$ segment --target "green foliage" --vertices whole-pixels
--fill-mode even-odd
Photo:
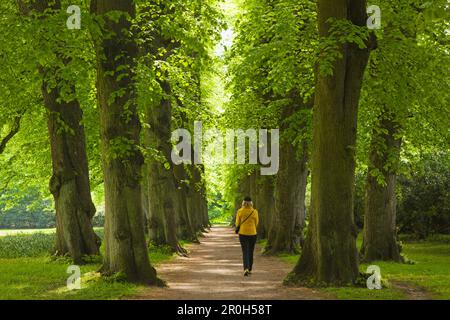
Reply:
[[[55,220],[54,213],[49,200],[42,200],[42,196],[37,188],[27,188],[22,190],[17,189],[8,191],[0,195],[0,228],[7,228],[11,229],[22,228],[53,228],[55,225]]]
[[[208,211],[209,217],[211,224],[224,224],[228,225],[232,222],[233,214],[233,209],[235,208],[230,208],[228,202],[224,199],[222,193],[214,193],[208,200]]]
[[[150,253],[149,255],[150,261],[152,265],[161,263],[169,260],[174,257],[174,253],[173,248],[167,245],[161,245],[149,244],[148,248]],[[187,242],[184,242],[179,244],[183,245],[183,246],[187,244]]]
[[[355,179],[354,202],[354,217],[356,226],[361,229],[363,228],[364,220],[364,211],[365,209],[364,205],[365,197],[366,177],[365,172],[356,172]]]
[[[312,101],[314,90],[314,65],[317,59],[318,41],[316,18],[316,1],[294,1],[284,0],[270,1],[250,0],[239,3],[240,13],[228,18],[233,22],[235,37],[231,50],[225,52],[225,62],[227,66],[227,90],[231,95],[221,119],[221,127],[232,128],[285,128],[281,132],[281,139],[289,141],[300,150],[305,142],[309,142],[311,138],[312,109],[301,109],[299,105]],[[241,179],[252,170],[254,166],[227,167],[225,196],[230,206],[234,205]],[[295,106],[297,111],[286,117],[286,112]]]
[[[109,153],[109,157],[111,157],[111,159],[120,159],[124,160],[128,159],[135,153],[136,149],[136,142],[125,137],[119,136],[121,137],[117,137],[110,140]]]
[[[442,154],[426,155],[416,168],[412,170],[411,177],[400,177],[400,201],[398,213],[398,223],[400,232],[413,234],[422,240],[431,234],[443,233],[450,234],[450,162],[448,154]]]
[[[450,27],[449,20],[443,17],[430,20],[423,17],[428,10],[440,10],[444,16],[448,17],[450,13],[444,1],[427,1],[405,0],[395,2],[381,0],[374,3],[382,8],[382,29],[377,31],[377,49],[372,51],[363,84],[358,123],[358,158],[361,169],[365,169],[368,162],[369,147],[375,132],[380,133],[382,129],[380,119],[387,114],[398,126],[397,138],[402,140],[402,160],[404,164],[415,157],[408,152],[417,148],[424,150],[436,148],[446,150],[450,141],[448,128],[449,118],[449,78],[450,63],[446,30]],[[382,142],[374,141],[380,153],[385,147]],[[395,171],[402,172],[405,168],[400,164]],[[388,161],[385,166],[396,166]],[[376,177],[381,176],[376,172],[372,172]]]
[[[400,233],[412,235],[415,238],[424,239],[430,235],[435,234],[446,234],[450,233],[450,213],[449,196],[450,166],[448,154],[444,152],[439,152],[435,154],[420,154],[416,155],[412,158],[408,165],[403,164],[406,168],[403,173],[399,175],[397,182],[397,224]],[[364,171],[360,171],[356,173],[355,184],[355,194],[354,203],[355,223],[359,228],[363,228],[366,175]]]
[[[35,233],[33,234],[25,234],[15,235],[0,237],[0,259],[12,258],[33,257],[38,257],[48,255],[52,249],[54,245],[55,238],[54,234]]]
[[[0,41],[0,60],[1,64],[0,83],[0,94],[2,101],[0,116],[0,135],[16,115],[23,114],[20,132],[16,135],[0,158],[0,190],[13,188],[19,192],[26,194],[28,187],[39,188],[43,199],[49,198],[48,182],[51,174],[51,163],[46,120],[48,114],[43,105],[41,89],[42,82],[45,78],[50,90],[58,86],[60,90],[60,100],[70,101],[76,98],[80,103],[84,112],[83,124],[86,132],[90,168],[92,175],[92,189],[101,193],[103,187],[98,185],[103,181],[100,163],[99,136],[95,89],[95,71],[92,67],[96,55],[91,44],[90,31],[93,25],[89,12],[89,1],[83,0],[78,2],[82,12],[82,30],[68,30],[66,26],[67,15],[66,8],[73,3],[63,0],[61,4],[62,9],[55,11],[49,10],[42,14],[34,13],[27,15],[20,12],[16,0],[1,1],[0,10],[3,14],[0,23],[2,34]],[[71,130],[63,121],[59,121],[59,130],[66,132]],[[76,88],[74,93],[72,89],[73,84]],[[60,84],[55,80],[61,79]],[[50,71],[41,73],[45,69]]]
[[[331,75],[333,74],[335,62],[343,58],[342,53],[342,46],[349,44],[355,44],[361,49],[366,49],[370,34],[370,30],[365,26],[357,26],[353,24],[348,20],[339,20],[330,18],[327,22],[330,26],[328,31],[328,35],[319,39],[319,45],[316,64],[318,64],[320,73],[324,75]]]
[[[4,236],[0,236],[0,259],[13,258],[21,258],[25,257],[30,258],[48,256],[51,254],[54,248],[55,240],[55,232],[53,228],[48,231],[40,230],[36,232],[31,231],[28,233],[22,233],[18,231],[18,233]],[[104,236],[103,229],[96,229],[95,231],[102,240]],[[86,257],[86,262],[90,261],[93,257]],[[70,261],[70,259],[62,259],[65,261]]]

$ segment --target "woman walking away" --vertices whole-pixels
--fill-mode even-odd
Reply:
[[[252,273],[253,259],[253,255],[257,237],[257,228],[259,221],[258,212],[253,206],[252,199],[249,197],[245,197],[241,208],[237,211],[236,218],[236,233],[238,233],[243,255],[244,276],[248,276]]]

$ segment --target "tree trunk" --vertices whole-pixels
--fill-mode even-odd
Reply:
[[[275,188],[275,205],[267,245],[265,249],[265,254],[275,254],[283,252],[290,253],[298,253],[303,237],[302,233],[304,224],[305,214],[305,197],[308,172],[307,164],[308,158],[307,142],[302,144],[300,155],[298,155],[296,148],[285,135],[282,139],[280,154],[280,168],[276,177]],[[293,107],[285,108],[282,119],[290,117],[299,107]],[[284,120],[282,127],[282,134],[288,130],[288,126]]]
[[[358,105],[364,71],[368,61],[370,49],[360,49],[354,44],[344,44],[338,48],[342,57],[333,62],[333,75],[325,75],[318,71],[317,76],[313,130],[312,166],[312,184],[311,215],[307,238],[302,255],[287,282],[302,282],[310,284],[345,285],[354,282],[359,274],[356,241],[357,232],[353,215],[353,199],[357,118]],[[362,0],[347,1],[343,0],[318,0],[318,13],[319,35],[327,38],[329,30],[328,18],[349,19],[354,25],[366,26],[366,1]]]
[[[190,193],[192,192],[190,183],[192,179],[189,178],[185,165],[181,164],[173,167],[173,171],[176,179],[177,192],[179,196],[178,203],[178,209],[184,218],[180,221],[181,238],[195,242],[199,242],[195,233],[201,229],[195,229],[194,224],[195,216],[197,209],[189,202],[192,201],[192,196]]]
[[[148,159],[148,180],[150,211],[150,230],[151,240],[158,244],[167,244],[176,252],[185,256],[186,252],[179,243],[178,236],[179,232],[178,228],[180,224],[181,220],[178,203],[179,194],[176,185],[175,177],[172,170],[171,155],[172,148],[171,141],[171,128],[172,108],[170,84],[166,81],[161,81],[160,84],[163,91],[163,95],[159,105],[149,106],[146,111],[146,122],[150,125],[145,131],[145,145],[156,149],[159,153],[159,157]]]
[[[259,224],[257,230],[259,239],[263,239],[267,238],[273,215],[274,207],[274,180],[272,176],[262,176],[258,174],[257,187],[255,200],[256,206],[258,210],[259,216]]]
[[[143,158],[138,148],[140,133],[140,123],[137,111],[134,69],[136,65],[137,46],[130,32],[131,24],[127,16],[135,18],[135,6],[132,0],[92,0],[91,5],[91,11],[102,18],[101,32],[100,39],[96,39],[97,61],[97,96],[99,105],[102,143],[103,151],[102,157],[104,174],[105,194],[105,254],[102,273],[107,275],[122,273],[128,281],[149,284],[157,284],[156,271],[150,264],[145,240],[143,210],[141,200],[140,174]],[[107,16],[113,11],[121,13],[120,17],[116,20]]]
[[[91,223],[96,210],[91,198],[89,174],[84,128],[81,123],[83,114],[78,100],[65,101],[61,94],[61,88],[64,84],[69,88],[71,93],[75,92],[75,85],[55,75],[60,75],[62,71],[59,66],[39,66],[38,68],[43,79],[41,88],[44,104],[48,112],[48,131],[51,148],[52,164],[52,175],[49,185],[50,190],[54,198],[56,213],[56,231],[55,254],[63,256],[69,254],[76,264],[82,264],[84,255],[99,255],[100,239],[95,233]],[[19,11],[24,15],[28,15],[33,11],[44,13],[47,9],[62,10],[60,1],[51,2],[46,0],[39,0],[29,4],[18,0]],[[68,58],[64,58],[60,52],[55,52],[62,65],[66,66],[70,62]],[[56,85],[51,86],[54,81]]]
[[[363,245],[361,249],[361,256],[364,261],[368,262],[378,260],[389,260],[402,262],[403,260],[400,254],[400,248],[397,241],[396,222],[396,170],[400,155],[401,139],[396,137],[399,131],[399,126],[388,114],[383,114],[380,123],[383,132],[376,128],[373,132],[373,136],[371,145],[369,170],[367,174],[364,225],[364,230]],[[377,176],[372,174],[374,171],[381,175],[382,181],[378,181]]]
[[[186,167],[189,177],[190,177],[189,182],[186,186],[186,201],[188,214],[192,227],[195,232],[196,236],[202,231],[202,225],[201,212],[202,208],[201,197],[197,179],[198,174],[196,165],[187,165]]]
[[[207,194],[205,182],[203,178],[204,177],[205,169],[204,165],[201,165],[197,166],[197,176],[196,181],[198,181],[199,189],[198,194],[199,192],[201,207],[201,214],[202,220],[201,218],[203,232],[204,232],[208,231],[206,229],[210,228],[211,226],[209,219]]]
[[[48,83],[44,80],[42,90],[45,105],[48,110],[48,129],[51,147],[53,173],[50,182],[50,190],[54,198],[56,213],[56,235],[55,254],[60,255],[70,254],[75,263],[81,263],[84,255],[99,255],[100,240],[94,231],[91,222],[96,210],[91,198],[87,155],[86,150],[84,129],[81,124],[82,116],[82,111],[77,99],[70,102],[58,102],[59,95],[59,89],[49,87]],[[59,72],[52,72],[53,75]]]

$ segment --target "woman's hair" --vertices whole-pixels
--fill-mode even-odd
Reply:
[[[248,196],[246,197],[245,197],[242,203],[242,206],[245,207],[252,207],[253,205],[252,199]]]

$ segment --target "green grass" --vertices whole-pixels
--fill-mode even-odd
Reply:
[[[11,235],[5,236],[0,238],[0,259],[15,258],[36,257],[45,255],[49,253],[54,246],[55,238],[54,234],[39,233],[29,234],[21,234]]]
[[[81,266],[81,290],[68,291],[66,285],[67,278],[71,275],[66,272],[70,262],[66,259],[52,259],[48,254],[53,244],[54,234],[35,233],[23,235],[8,236],[0,238],[0,299],[50,299],[75,299],[79,300],[102,299],[117,299],[124,296],[136,294],[145,287],[123,282],[103,279],[96,271],[101,267],[101,257],[94,257],[89,264]],[[166,247],[151,247],[148,255],[153,266],[170,260],[175,256]],[[98,235],[102,236],[103,230],[97,230]]]
[[[40,233],[51,234],[56,232],[56,228],[49,228],[45,229],[0,229],[0,237],[9,236],[7,235],[27,234]],[[104,228],[94,227],[94,230],[100,230]]]
[[[404,252],[408,258],[414,261],[414,264],[403,264],[384,262],[377,262],[371,263],[378,265],[381,270],[382,277],[388,280],[394,280],[406,282],[425,288],[431,293],[433,298],[440,299],[450,299],[450,244],[439,242],[430,242],[415,242],[404,245]],[[367,264],[361,266],[366,269]]]
[[[66,271],[69,264],[65,263],[52,261],[47,257],[34,258],[0,259],[0,299],[74,299],[115,299],[125,295],[132,294],[138,291],[140,287],[135,285],[117,282],[109,282],[88,273],[97,271],[101,264],[92,264],[81,266],[82,278],[82,290],[67,291],[66,282],[69,275]]]
[[[55,241],[55,231],[42,232],[35,229],[34,232],[23,233],[21,232],[0,237],[0,259],[5,258],[39,257],[50,253],[53,249]],[[96,228],[95,231],[103,239],[103,228]]]
[[[371,290],[364,288],[347,287],[339,288],[327,288],[322,290],[329,293],[339,299],[406,299],[407,297],[403,291],[396,288],[391,283],[397,281],[405,282],[412,286],[417,286],[426,289],[429,293],[430,297],[434,299],[450,299],[450,236],[439,235],[431,237],[425,241],[414,241],[403,244],[403,254],[415,264],[404,264],[381,261],[370,263],[370,265],[379,265],[384,283],[384,287],[380,290]],[[279,256],[282,260],[294,265],[299,259],[300,255],[287,255],[283,254]],[[365,272],[369,264],[361,264],[360,271]],[[356,242],[359,248],[362,242],[359,236]]]
[[[50,234],[51,233],[55,233],[56,229],[52,228],[48,229],[0,229],[0,237],[8,236],[12,235],[23,234],[42,233]]]

